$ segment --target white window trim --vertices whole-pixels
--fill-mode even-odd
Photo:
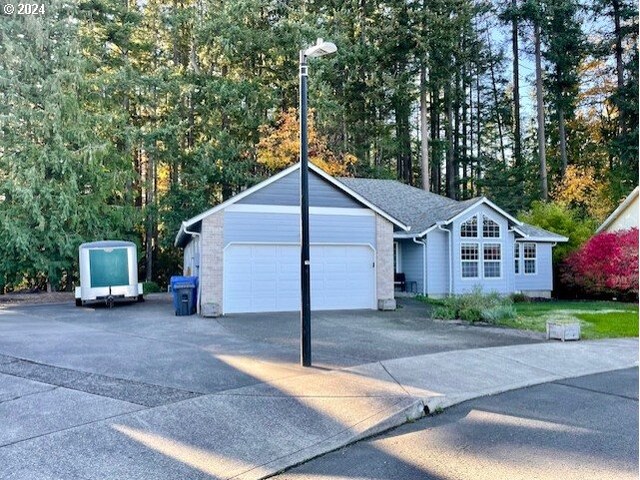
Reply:
[[[402,273],[401,264],[402,266],[402,260],[401,253],[400,242],[395,241],[394,244],[394,249],[396,262],[395,269],[395,273]]]
[[[478,222],[479,227],[478,231],[480,238],[484,239],[488,239],[489,241],[498,240],[503,240],[503,229],[502,225],[491,216],[484,213],[479,214],[479,220],[483,220]],[[484,217],[494,222],[498,226],[499,232],[499,236],[495,237],[484,237]]]
[[[481,242],[477,241],[461,241],[459,250],[460,272],[460,278],[463,280],[471,280],[478,279],[482,278],[482,261]],[[475,245],[478,249],[478,260],[462,260],[462,249],[464,245]],[[478,270],[477,268],[478,275],[474,277],[467,277],[463,276],[463,271],[462,266],[464,262],[469,263],[476,262],[478,265]],[[469,238],[468,236],[464,238]]]
[[[482,239],[482,226],[480,223],[479,214],[477,213],[460,222],[458,229],[458,235],[461,240],[466,242],[466,239]],[[473,219],[475,216],[476,222],[476,236],[470,237],[462,236],[462,228],[465,223]]]
[[[523,272],[521,244],[517,242],[514,242],[514,246],[516,247],[514,250],[514,275],[519,275],[523,274]],[[518,265],[518,270],[516,273],[515,268],[515,261],[517,261]],[[515,250],[519,251],[518,252],[518,257],[515,256]]]
[[[503,243],[495,241],[482,242],[482,278],[488,280],[501,280],[503,277],[503,260],[504,256],[503,251]],[[485,277],[484,264],[485,261],[484,256],[484,245],[498,245],[500,249],[500,260],[485,260],[491,262],[497,262],[499,265],[500,275],[495,277]]]
[[[537,268],[538,260],[538,250],[536,242],[523,242],[522,253],[522,272],[524,275],[531,276],[538,274],[538,266]],[[534,245],[535,251],[535,257],[532,259],[526,259],[524,255],[524,247],[526,244],[530,244]],[[525,268],[526,260],[534,260],[534,273],[527,273]]]

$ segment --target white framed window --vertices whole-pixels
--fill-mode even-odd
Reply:
[[[490,218],[483,214],[483,219],[482,234],[483,238],[500,238],[500,225],[496,222]]]
[[[537,274],[537,251],[535,243],[523,243],[524,274]]]
[[[483,274],[484,278],[501,278],[501,244],[497,243],[485,243],[483,246]]]
[[[460,251],[461,253],[461,272],[462,278],[479,278],[479,243],[461,243]]]
[[[515,274],[520,274],[520,244],[516,243],[514,243],[514,270]]]
[[[464,222],[460,224],[460,236],[464,238],[478,238],[478,223],[477,216],[473,216]]]

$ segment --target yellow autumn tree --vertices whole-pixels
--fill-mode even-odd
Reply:
[[[555,188],[553,192],[553,198],[558,202],[565,205],[582,209],[589,215],[597,220],[602,221],[613,208],[611,200],[607,195],[605,190],[605,186],[602,182],[598,182],[595,177],[595,171],[593,167],[583,167],[575,165],[569,165],[562,180]]]
[[[291,108],[281,113],[276,120],[275,125],[263,125],[260,129],[260,139],[257,149],[257,162],[276,172],[295,163],[299,160],[299,125],[296,109]],[[319,167],[327,173],[333,176],[350,176],[352,168],[357,162],[357,158],[352,154],[337,155],[329,149],[327,139],[315,130],[313,110],[309,114],[308,129],[308,145],[309,161]]]

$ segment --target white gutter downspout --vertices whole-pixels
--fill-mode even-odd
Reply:
[[[439,221],[436,225],[438,229],[447,233],[449,238],[449,255],[448,253],[449,261],[449,279],[448,294],[451,295],[452,293],[453,271],[453,257],[452,253],[453,248],[452,241],[451,231],[443,227],[444,223]]]
[[[185,222],[182,222],[182,226],[183,230],[186,234],[194,236],[198,238],[198,276],[197,299],[197,304],[196,306],[197,310],[197,314],[200,315],[201,307],[200,309],[201,301],[201,287],[202,283],[201,272],[202,265],[201,261],[202,255],[202,238],[200,232],[191,231],[187,230]]]
[[[423,251],[423,263],[422,268],[423,292],[423,296],[426,296],[426,244],[426,240],[417,240],[416,237],[412,237],[413,242],[417,244],[422,245]]]
[[[508,233],[513,233],[514,237],[513,244],[516,245],[518,244],[515,237],[517,232],[515,231],[515,227],[510,227],[512,228],[508,228]],[[513,287],[512,291],[516,292],[517,291],[516,286],[516,277],[514,272],[513,279],[514,279],[513,283]],[[515,262],[515,255],[513,252],[514,249],[512,249],[512,255],[514,255],[514,264]],[[519,250],[519,245],[518,247],[518,252]],[[517,261],[520,262],[520,260]]]

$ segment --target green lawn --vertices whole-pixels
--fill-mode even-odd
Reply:
[[[546,320],[580,320],[582,337],[588,339],[619,337],[637,337],[639,333],[638,304],[601,301],[551,301],[545,302],[517,303],[515,306],[518,316],[514,319],[497,320],[496,324],[509,327],[543,332],[546,331]]]

